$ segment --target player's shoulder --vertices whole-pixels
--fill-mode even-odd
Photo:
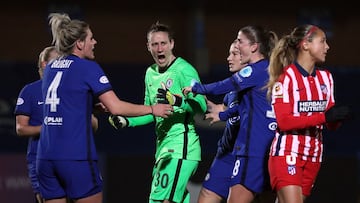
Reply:
[[[197,72],[196,68],[189,62],[183,58],[181,57],[177,57],[174,63],[173,64],[176,68],[180,70],[180,72],[184,73],[185,72]]]
[[[38,80],[31,82],[27,84],[22,88],[24,89],[32,89],[30,90],[41,88],[42,82],[42,80]]]
[[[288,74],[292,72],[294,73],[299,72],[297,66],[293,63],[291,64],[290,64],[286,66],[283,68],[283,72],[284,74]]]
[[[239,71],[238,72],[239,75],[245,78],[256,75],[258,77],[257,75],[264,75],[268,74],[267,70],[269,63],[270,62],[266,59],[262,59],[254,63],[249,64],[244,67]]]

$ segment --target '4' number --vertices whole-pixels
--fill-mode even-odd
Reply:
[[[63,72],[59,71],[56,75],[48,88],[45,101],[45,104],[49,104],[50,106],[50,112],[56,112],[57,110],[57,105],[61,104],[60,103],[60,99],[57,95],[57,90],[60,83]]]

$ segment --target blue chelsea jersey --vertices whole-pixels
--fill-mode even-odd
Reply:
[[[269,78],[267,69],[269,64],[268,60],[264,59],[252,64],[250,64],[238,72],[235,73],[230,77],[222,81],[204,85],[197,83],[193,86],[193,92],[201,94],[223,94],[232,91],[237,91],[243,93],[243,96],[240,104],[242,107],[238,108],[240,117],[240,127],[238,135],[234,145],[234,153],[235,155],[263,157],[268,156],[270,145],[274,137],[277,125],[273,111],[270,103],[266,97],[267,88],[264,88]]]
[[[233,150],[234,143],[239,130],[240,122],[240,116],[236,110],[235,113],[230,116],[232,117],[227,118],[226,121],[226,125],[221,138],[219,139],[218,144],[218,148],[216,156],[220,156],[230,152]],[[226,94],[223,101],[224,105],[227,106],[228,110],[235,108],[235,109],[240,108],[239,103],[241,99],[241,97],[239,93],[235,91],[231,91],[231,92]]]
[[[24,115],[29,117],[29,125],[34,126],[38,126],[42,124],[43,120],[43,101],[42,94],[41,90],[42,80],[38,80],[32,83],[25,85],[19,94],[14,112],[15,115]],[[37,149],[39,137],[29,137],[28,141],[27,152],[27,160],[30,161],[36,160]]]
[[[42,89],[44,105],[44,121],[41,133],[38,151],[38,159],[61,160],[87,160],[92,159],[96,161],[97,157],[91,122],[91,116],[93,109],[93,98],[98,96],[107,91],[112,89],[111,85],[102,69],[96,62],[89,60],[80,58],[74,55],[70,55],[58,59],[48,64],[44,72]]]

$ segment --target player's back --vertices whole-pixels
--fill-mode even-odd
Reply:
[[[110,87],[108,80],[105,86],[101,80],[104,73],[95,62],[79,58],[73,55],[57,59],[49,64],[44,73],[42,90],[44,98],[44,123],[40,140],[39,157],[44,159],[75,160],[97,159],[93,137],[93,133],[91,125],[91,118],[93,103],[93,97],[98,93]]]

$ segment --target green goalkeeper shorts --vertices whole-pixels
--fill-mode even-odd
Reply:
[[[165,159],[160,161],[154,166],[153,173],[149,203],[163,202],[163,200],[169,200],[173,202],[180,203],[190,203],[190,194],[187,190],[187,184],[192,176],[196,171],[200,161],[187,160],[181,159]]]

